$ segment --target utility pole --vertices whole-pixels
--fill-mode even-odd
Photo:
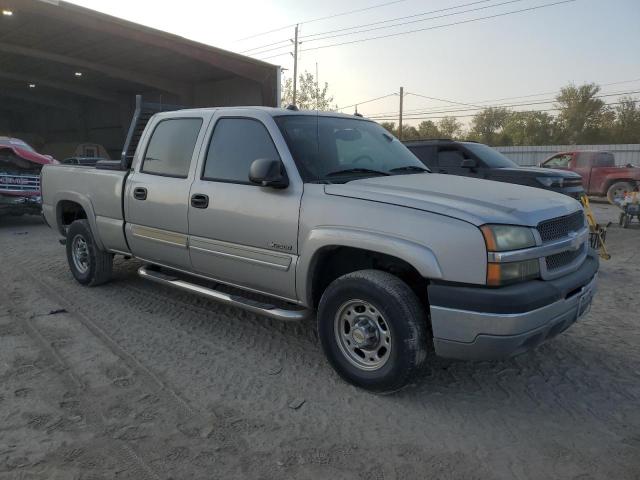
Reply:
[[[399,140],[402,140],[403,126],[403,95],[404,97],[403,91],[403,87],[400,87],[400,91],[399,94],[400,98],[399,103],[399,125],[398,136]]]
[[[315,65],[316,69],[315,81],[316,79],[316,110],[318,110],[319,94],[319,89],[318,70],[318,64],[316,61]]]
[[[295,27],[294,46],[294,61],[293,84],[293,105],[296,105],[297,89],[297,77],[298,55],[298,23]]]

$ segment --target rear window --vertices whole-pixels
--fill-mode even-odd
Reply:
[[[608,152],[598,152],[594,160],[594,166],[604,167],[607,166],[615,166],[615,159],[613,154]]]
[[[145,173],[172,177],[187,178],[196,142],[203,120],[199,118],[183,118],[181,119],[169,119],[159,122],[156,126],[149,141],[144,157],[141,171]]]

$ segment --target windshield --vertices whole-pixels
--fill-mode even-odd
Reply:
[[[427,172],[426,168],[405,146],[378,124],[367,120],[319,116],[293,115],[276,117],[275,119],[287,143],[304,181],[309,182],[323,182],[340,183],[368,176],[416,174]]]
[[[465,143],[465,147],[474,154],[490,168],[518,168],[517,164],[496,150],[484,144],[470,143]]]

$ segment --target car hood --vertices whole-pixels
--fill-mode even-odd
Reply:
[[[581,178],[580,175],[574,172],[565,170],[536,167],[514,167],[512,168],[503,168],[497,169],[497,171],[510,172],[521,173],[519,174],[528,173],[534,176],[556,177],[571,178]]]
[[[33,151],[13,145],[0,144],[0,150],[9,150],[13,152],[16,156],[23,160],[33,163],[41,165],[55,164],[59,162],[47,155],[43,155]]]
[[[457,218],[478,226],[489,223],[535,226],[541,221],[573,213],[582,207],[577,201],[565,195],[542,189],[480,179],[438,174],[416,174],[371,178],[356,180],[343,184],[331,184],[324,186],[327,194],[372,201],[416,209]]]

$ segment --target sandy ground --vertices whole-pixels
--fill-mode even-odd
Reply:
[[[504,362],[465,363],[431,358],[416,383],[394,396],[375,396],[343,383],[324,361],[312,321],[294,325],[269,320],[143,281],[136,276],[137,261],[116,261],[114,282],[98,288],[83,288],[72,279],[55,233],[34,217],[0,219],[0,479],[20,479],[372,479],[640,479],[640,225],[626,231],[612,225],[608,237],[613,259],[601,265],[600,290],[589,315],[563,334],[532,352]],[[614,207],[595,205],[600,219],[617,216]]]

